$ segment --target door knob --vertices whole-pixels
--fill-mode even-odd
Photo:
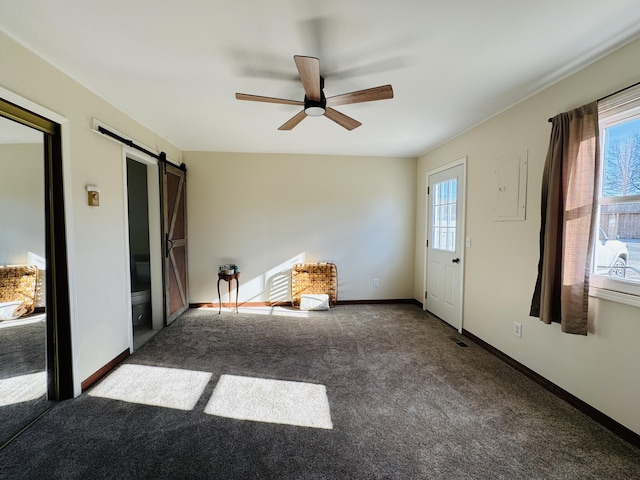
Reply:
[[[456,259],[452,259],[452,263],[456,263],[456,264],[460,263],[460,258],[454,258]]]

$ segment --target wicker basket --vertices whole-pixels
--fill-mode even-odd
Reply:
[[[337,269],[335,264],[329,263],[322,263],[306,264],[295,264],[292,268],[292,306],[300,306],[300,299],[302,294],[328,294],[329,298],[329,305],[332,307],[336,305],[337,299]]]
[[[33,313],[35,307],[36,291],[36,287],[38,270],[36,266],[28,266],[6,266],[0,267],[0,302],[18,301],[22,301],[27,314]]]

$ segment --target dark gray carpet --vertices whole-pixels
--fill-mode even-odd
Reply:
[[[31,400],[16,402],[8,395],[0,394],[0,445],[5,443],[52,404],[46,400],[45,390],[46,386],[46,377],[43,372],[41,385],[33,385],[33,380],[28,377],[44,371],[46,366],[45,349],[46,326],[43,315],[43,320],[33,323],[26,323],[22,320],[2,322],[0,330],[0,382],[7,382],[24,377],[25,387],[20,387]],[[33,388],[44,393],[38,398],[33,398],[29,393]]]
[[[2,322],[0,330],[0,379],[4,379],[19,375],[23,375],[45,370],[45,346],[46,328],[44,316],[42,320],[32,323],[28,323],[23,320],[10,321]]]
[[[131,478],[284,479],[521,479],[640,479],[640,452],[465,338],[466,349],[450,339],[457,333],[412,305],[382,306],[339,306],[328,312],[314,312],[307,318],[226,313],[219,316],[212,310],[191,310],[129,358],[125,363],[187,369],[214,374],[193,410],[183,411],[93,397],[87,394],[59,404],[0,453],[1,478],[127,479]],[[329,430],[228,419],[205,414],[204,409],[221,374],[306,382],[326,385],[334,429]]]

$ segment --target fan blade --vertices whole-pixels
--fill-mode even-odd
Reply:
[[[302,106],[304,103],[300,101],[261,96],[240,93],[236,93],[236,99],[241,100],[253,101],[260,102],[281,104]]]
[[[303,110],[297,114],[280,127],[279,128],[278,130],[291,130],[296,126],[307,116],[304,110]]]
[[[361,124],[360,122],[331,108],[327,108],[324,115],[333,121],[350,131],[360,126]]]
[[[327,98],[326,103],[327,106],[335,106],[342,105],[389,99],[393,98],[393,90],[391,85],[386,85],[339,95]]]
[[[314,101],[321,101],[320,75],[319,64],[319,59],[314,57],[300,56],[294,56],[294,60],[296,64],[305,93],[308,99]]]

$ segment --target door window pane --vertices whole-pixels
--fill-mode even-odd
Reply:
[[[431,226],[432,234],[432,244],[433,248],[446,251],[454,252],[456,248],[456,221],[457,179],[453,179],[438,183],[433,185],[432,208],[432,222]]]

